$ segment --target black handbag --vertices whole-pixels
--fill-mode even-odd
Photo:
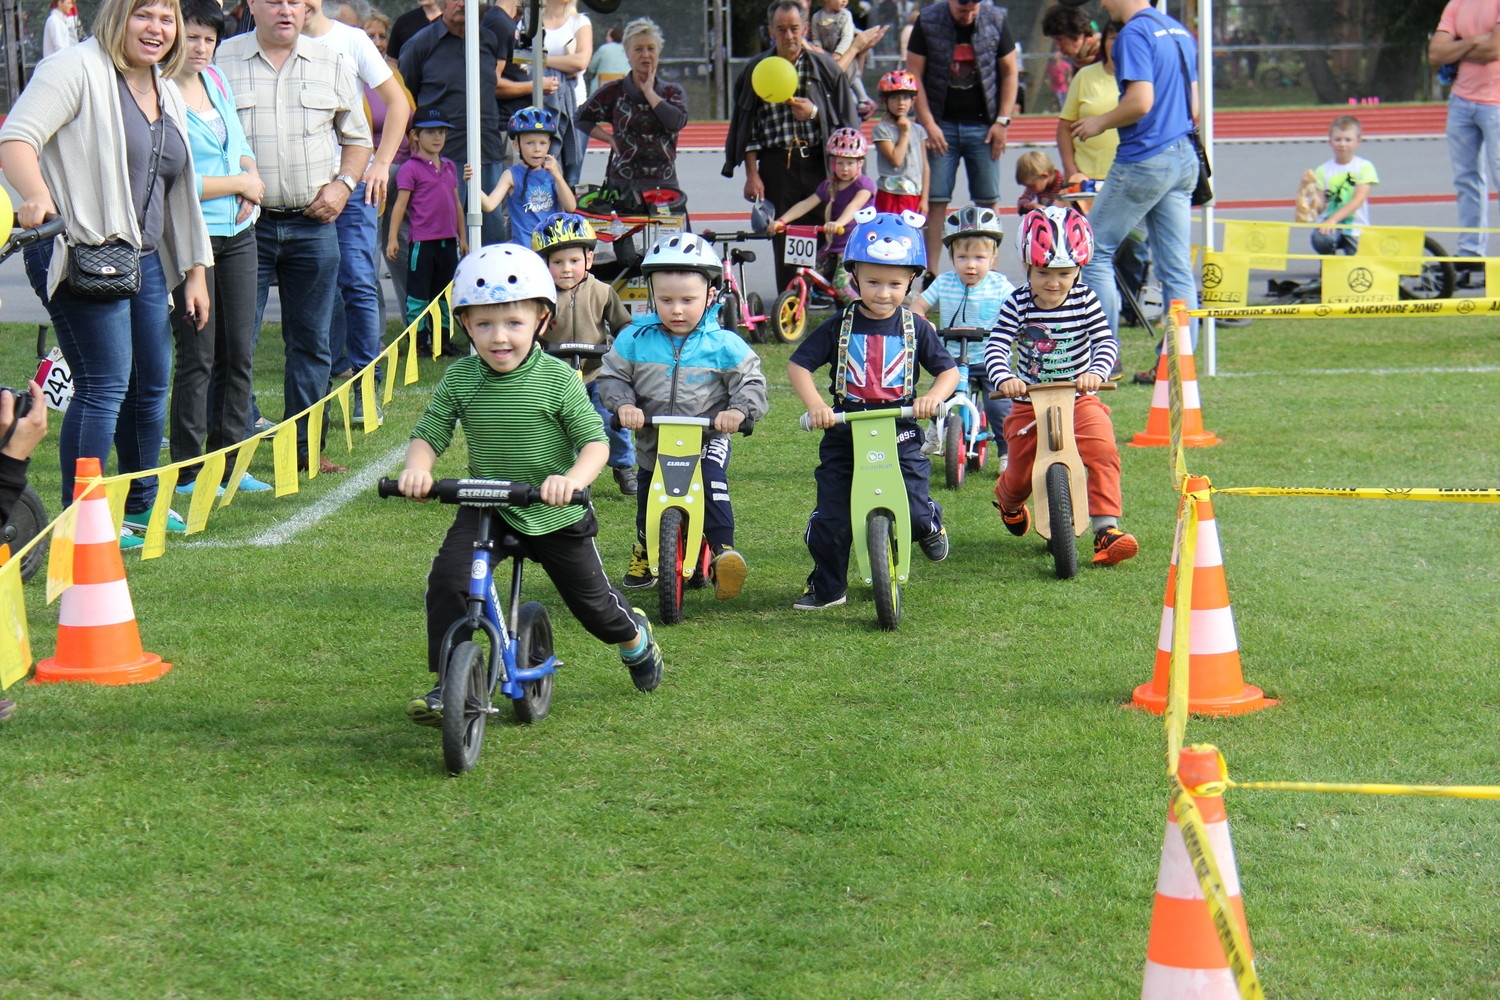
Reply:
[[[1197,182],[1191,197],[1191,206],[1200,207],[1213,201],[1214,194],[1211,182],[1212,171],[1197,124],[1193,124],[1188,137],[1194,149],[1199,165]],[[1178,55],[1184,83],[1184,95],[1190,122],[1193,121],[1191,81],[1184,50],[1181,44],[1174,41]]]
[[[78,297],[101,301],[111,301],[136,296],[141,288],[140,250],[125,241],[116,240],[96,245],[71,245],[68,259],[67,280],[70,290]],[[165,129],[170,126],[158,99],[160,129],[153,129],[148,185],[145,202],[148,213],[165,141]],[[141,225],[144,230],[144,212]]]
[[[76,245],[69,248],[67,282],[72,293],[83,298],[105,301],[134,297],[141,289],[140,250],[124,241],[114,241],[100,245]]]

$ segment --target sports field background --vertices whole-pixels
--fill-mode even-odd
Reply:
[[[691,593],[684,625],[661,631],[668,676],[655,695],[636,694],[616,657],[570,620],[539,572],[527,592],[550,607],[563,659],[551,716],[536,727],[492,726],[478,770],[458,780],[444,775],[436,733],[405,722],[402,702],[424,688],[421,586],[451,510],[377,498],[351,479],[387,473],[436,375],[396,394],[384,431],[359,440],[349,476],[320,477],[295,497],[244,496],[155,562],[126,561],[145,645],[176,664],[163,680],[130,688],[12,687],[18,714],[1,728],[0,898],[6,903],[0,996],[22,998],[683,997],[1120,997],[1138,994],[1166,809],[1161,720],[1119,707],[1152,670],[1176,502],[1164,451],[1123,448],[1126,526],[1142,540],[1138,559],[1059,583],[1036,537],[1016,541],[998,523],[983,476],[943,500],[954,552],[941,566],[916,560],[899,633],[878,632],[867,590],[821,615],[790,611],[809,565],[800,535],[811,503],[816,437],[797,431],[783,348],[762,348],[773,411],[735,453],[730,476],[751,579],[735,603]],[[1220,497],[1215,505],[1247,677],[1284,705],[1243,719],[1192,721],[1188,737],[1222,747],[1234,777],[1486,784],[1497,780],[1497,512],[1489,505]],[[1496,803],[1240,792],[1226,798],[1258,966],[1269,997],[1492,998],[1500,988],[1493,918],[1500,886]],[[1486,320],[1272,321],[1219,333],[1220,378],[1202,382],[1206,424],[1226,443],[1188,454],[1191,468],[1222,486],[1495,486],[1500,452],[1493,426],[1500,348]],[[606,564],[623,573],[633,510],[606,478],[595,491]],[[1108,397],[1122,442],[1145,425],[1149,389],[1127,387]],[[0,362],[21,377],[35,331],[6,326]],[[56,611],[28,590],[35,655],[49,653]],[[34,461],[34,478],[51,511],[59,501],[52,439]],[[262,338],[259,389],[275,413],[278,337]],[[1144,333],[1127,332],[1127,368],[1151,361]]]

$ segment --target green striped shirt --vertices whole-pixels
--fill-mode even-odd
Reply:
[[[539,486],[550,475],[567,474],[584,444],[607,441],[601,421],[577,373],[567,364],[536,349],[514,372],[497,373],[476,355],[454,360],[440,380],[425,413],[417,423],[411,437],[425,440],[440,455],[450,446],[456,424],[462,423],[468,447],[468,472],[473,478],[513,480]],[[572,525],[586,516],[587,506],[552,507],[540,505],[499,510],[506,523],[525,535],[541,535]]]

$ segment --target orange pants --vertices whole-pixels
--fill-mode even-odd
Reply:
[[[1109,408],[1094,395],[1084,395],[1075,399],[1074,418],[1075,441],[1087,473],[1088,510],[1091,515],[1108,515],[1117,517],[1121,514],[1120,459]],[[1008,449],[1009,463],[997,482],[995,493],[1002,507],[1013,510],[1021,506],[1032,492],[1032,474],[1037,445],[1036,417],[1030,401],[1017,400],[1010,415],[1005,418],[1002,431]]]

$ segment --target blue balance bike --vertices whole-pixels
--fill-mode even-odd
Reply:
[[[949,407],[933,419],[938,449],[933,455],[944,457],[944,485],[951,490],[960,489],[964,483],[966,471],[980,471],[984,468],[991,444],[996,438],[996,429],[990,427],[984,409],[973,401],[985,399],[982,372],[972,371],[967,359],[968,344],[987,340],[989,330],[955,327],[940,330],[939,335],[950,355],[955,359],[959,373],[959,388],[949,402]]]
[[[446,479],[435,482],[431,495],[443,503],[479,507],[480,521],[469,580],[468,614],[448,627],[439,651],[439,683],[444,710],[441,729],[445,766],[454,774],[471,770],[479,757],[488,718],[500,711],[491,705],[496,689],[511,702],[517,720],[525,724],[540,721],[549,712],[555,671],[564,663],[554,655],[552,631],[546,608],[536,601],[520,603],[524,560],[519,539],[500,521],[497,535],[496,508],[529,506],[541,502],[541,490],[528,484],[500,480]],[[513,560],[508,617],[501,617],[501,607],[493,575],[493,562],[510,556]],[[383,477],[377,486],[381,497],[401,497],[397,480]],[[488,638],[488,650],[471,639],[456,642],[456,637],[480,632]],[[575,491],[572,503],[588,503],[589,490]]]

